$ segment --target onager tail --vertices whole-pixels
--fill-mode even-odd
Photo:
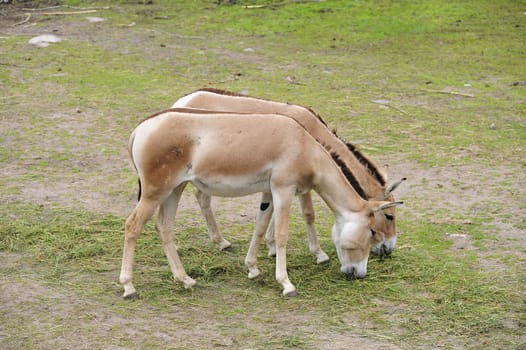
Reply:
[[[133,145],[135,138],[135,132],[132,132],[129,139],[128,144],[128,151],[129,155],[137,174],[138,174],[138,169],[136,164],[135,163],[132,152]],[[138,191],[137,200],[140,201],[142,192],[142,187],[140,178],[138,175]]]

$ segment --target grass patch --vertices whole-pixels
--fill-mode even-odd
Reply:
[[[177,236],[181,256],[189,275],[197,279],[201,287],[191,291],[185,291],[181,285],[174,284],[152,223],[148,225],[138,242],[136,262],[135,283],[144,301],[163,309],[167,303],[208,308],[226,302],[227,308],[217,308],[218,317],[230,317],[234,314],[248,316],[263,305],[299,310],[306,307],[322,316],[324,323],[346,329],[345,318],[349,312],[363,320],[389,326],[396,324],[403,328],[403,340],[409,340],[421,334],[436,333],[471,337],[508,331],[502,321],[520,313],[521,305],[519,293],[510,287],[497,287],[476,267],[481,263],[474,253],[467,253],[467,257],[459,260],[448,248],[450,242],[444,239],[446,233],[456,229],[456,225],[411,224],[414,232],[409,236],[402,236],[401,248],[387,261],[374,258],[370,260],[368,277],[364,280],[349,282],[341,276],[335,252],[327,238],[322,238],[323,245],[332,257],[330,264],[319,266],[308,252],[302,235],[292,232],[289,254],[289,273],[302,295],[297,299],[284,299],[279,294],[279,287],[274,280],[274,260],[260,253],[260,267],[264,274],[256,281],[248,281],[243,261],[249,235],[240,240],[233,235],[234,251],[221,252],[209,241],[203,225],[192,222],[194,215],[178,217]],[[4,208],[7,215],[0,218],[0,250],[29,253],[35,263],[44,264],[47,270],[46,279],[58,284],[76,283],[72,277],[79,273],[90,275],[111,272],[111,280],[117,279],[121,256],[123,219],[76,212],[62,208],[52,208],[17,204]],[[301,337],[286,337],[272,340],[269,344],[283,344],[303,348],[309,342]],[[408,308],[410,312],[398,315],[395,320],[380,311],[386,305]],[[291,226],[295,231],[303,225],[296,217]],[[108,290],[107,286],[97,292],[114,294],[116,286]],[[251,225],[243,225],[234,229],[250,232]],[[470,230],[480,230],[480,224],[470,225]],[[409,223],[402,221],[402,229]],[[225,235],[230,239],[230,230]]]
[[[526,73],[520,60],[522,49],[521,9],[512,3],[452,3],[444,1],[422,4],[403,2],[394,4],[389,1],[273,4],[257,9],[200,2],[185,5],[160,0],[152,5],[138,5],[131,11],[121,11],[126,5],[117,3],[114,11],[105,12],[110,28],[122,31],[122,23],[136,23],[125,36],[141,36],[140,31],[148,30],[150,53],[139,46],[129,47],[123,55],[118,46],[107,43],[92,44],[69,40],[43,50],[27,49],[26,38],[6,40],[9,47],[6,62],[13,63],[24,60],[22,79],[33,84],[16,84],[19,79],[11,78],[16,93],[46,96],[46,90],[34,91],[33,85],[59,86],[70,95],[58,105],[83,110],[95,108],[112,117],[127,132],[137,120],[170,105],[182,94],[202,86],[212,85],[276,99],[286,96],[289,101],[314,106],[332,126],[342,131],[342,136],[366,147],[374,154],[401,153],[426,165],[462,164],[499,157],[516,162],[517,146],[526,143],[526,126],[524,122],[524,87],[516,85]],[[444,89],[474,94],[474,98],[435,93]],[[370,101],[386,98],[396,109],[384,108]],[[122,101],[133,101],[135,108],[132,116],[123,108]],[[295,77],[302,85],[290,86],[286,77]],[[498,20],[480,13],[500,13]],[[249,47],[255,52],[244,52]]]

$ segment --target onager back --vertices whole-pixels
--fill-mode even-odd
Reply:
[[[201,89],[180,98],[172,107],[186,107],[238,113],[277,113],[291,117],[304,127],[316,140],[329,150],[334,160],[343,170],[349,183],[353,186],[358,194],[366,199],[395,201],[392,192],[405,178],[387,187],[386,174],[371,160],[360,152],[350,143],[346,143],[330,130],[320,116],[310,109],[298,105],[267,100],[214,89]],[[397,238],[395,211],[394,207],[384,211],[380,211],[375,214],[378,230],[373,240],[373,253],[380,255],[389,255],[395,247]],[[330,259],[320,246],[314,224],[315,219],[311,196],[308,192],[299,197],[307,229],[310,251],[316,255],[318,264]],[[221,249],[229,247],[230,243],[224,239],[218,230],[210,204],[212,198],[198,191],[196,195],[212,239],[219,244]],[[266,236],[270,255],[275,255],[275,248],[273,240],[273,225],[271,224]]]
[[[286,266],[286,248],[288,236],[288,222],[291,202],[295,194],[303,194],[314,188],[335,214],[332,236],[341,264],[341,271],[349,277],[360,278],[365,277],[371,241],[376,232],[375,212],[400,204],[399,202],[373,201],[364,201],[348,183],[325,149],[293,119],[279,115],[243,115],[227,113],[194,113],[173,109],[156,114],[139,124],[130,136],[129,149],[132,160],[137,170],[142,186],[142,196],[126,222],[123,256],[120,280],[124,287],[124,298],[132,298],[137,294],[132,282],[134,252],[137,239],[144,225],[159,207],[157,229],[174,278],[188,288],[197,283],[185,271],[173,241],[173,228],[178,202],[188,181],[202,192],[210,196],[223,196],[236,197],[258,192],[274,207],[276,252],[276,278],[283,288],[283,295],[296,295],[296,290],[288,277]],[[249,270],[249,278],[256,277],[259,273],[256,263],[257,250],[264,232],[262,228],[267,226],[270,219],[270,211],[262,208],[257,215],[255,230],[245,261]]]

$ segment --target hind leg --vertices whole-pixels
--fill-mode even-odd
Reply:
[[[220,251],[231,247],[231,243],[224,239],[221,233],[219,232],[213,212],[211,208],[211,196],[204,193],[197,189],[195,195],[197,199],[202,213],[205,218],[209,234],[211,240],[219,245]]]
[[[142,229],[146,223],[152,216],[158,204],[157,201],[142,197],[126,221],[125,226],[125,235],[123,251],[123,256],[119,281],[123,285],[124,289],[123,297],[126,299],[131,299],[136,298],[137,294],[132,282],[134,254],[136,243]]]
[[[275,257],[276,255],[276,249],[274,236],[275,234],[275,226],[274,215],[272,215],[266,231],[265,238],[266,243],[268,250],[268,256]]]
[[[185,288],[190,288],[197,283],[186,274],[185,270],[178,254],[176,246],[174,242],[174,235],[173,231],[176,213],[179,201],[186,184],[182,184],[173,190],[171,194],[162,202],[159,208],[158,218],[156,228],[161,240],[163,249],[167,258],[171,270],[173,275],[174,279],[183,283]]]

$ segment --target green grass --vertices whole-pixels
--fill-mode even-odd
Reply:
[[[35,31],[48,31],[72,24],[79,26],[64,31],[64,41],[41,50],[28,46],[29,34],[0,34],[0,93],[0,161],[6,172],[1,178],[0,251],[20,253],[30,264],[42,270],[41,281],[108,302],[113,313],[125,315],[144,306],[169,314],[171,305],[212,311],[225,323],[224,334],[238,328],[237,341],[256,339],[253,344],[275,348],[314,348],[317,341],[302,333],[261,333],[260,325],[272,327],[274,310],[320,315],[312,324],[344,334],[360,327],[347,323],[351,314],[364,325],[364,335],[374,337],[378,329],[392,344],[409,345],[445,343],[444,348],[515,348],[524,340],[524,251],[508,252],[498,248],[497,221],[502,221],[523,232],[526,226],[515,210],[526,208],[521,192],[526,150],[525,1],[325,1],[321,2],[239,1],[234,6],[210,1],[156,1],[147,5],[145,1],[90,2],[89,6],[112,6],[95,14],[108,20],[88,26],[83,15],[57,17],[33,16]],[[83,191],[98,191],[120,199],[130,197],[137,182],[126,156],[127,136],[139,120],[170,105],[183,94],[209,86],[311,106],[340,134],[373,158],[415,161],[420,167],[445,169],[455,166],[487,170],[508,168],[513,174],[499,180],[493,171],[480,180],[514,201],[491,202],[485,199],[459,211],[443,204],[429,210],[433,203],[405,198],[412,214],[400,209],[399,228],[403,233],[392,259],[371,258],[367,279],[351,282],[343,280],[329,235],[323,235],[322,246],[332,257],[328,265],[316,265],[306,246],[301,219],[293,215],[288,270],[301,295],[299,299],[283,299],[273,275],[275,261],[261,252],[259,262],[263,274],[257,281],[248,281],[243,261],[253,224],[224,219],[219,224],[235,249],[221,253],[208,239],[202,217],[196,212],[185,212],[178,217],[177,238],[186,270],[202,286],[190,292],[174,284],[152,222],[138,241],[135,283],[143,299],[131,304],[120,300],[121,288],[116,282],[120,268],[124,217],[88,212],[80,204],[70,208],[24,203],[17,200],[25,190],[61,183],[88,183]],[[470,236],[475,250],[454,251],[446,237],[453,232]],[[325,234],[332,223],[329,212],[318,204],[318,226]],[[472,220],[470,225],[433,222],[440,217]],[[433,193],[436,179],[427,179],[414,187]],[[451,183],[455,197],[463,197],[463,178]],[[504,265],[503,271],[494,275],[491,261]],[[35,328],[33,348],[45,337]],[[245,208],[218,209],[219,216]],[[120,346],[133,346],[130,340],[119,339]],[[6,275],[15,276],[17,271],[0,268]],[[88,6],[72,0],[63,3],[73,6]],[[294,77],[299,84],[289,84],[287,77]],[[242,4],[265,6],[247,9]],[[152,339],[151,347],[164,347]],[[388,100],[387,106],[381,106],[377,100]]]
[[[307,251],[301,232],[302,223],[297,218],[293,220],[289,258],[289,273],[302,295],[297,299],[285,299],[279,296],[279,287],[274,280],[273,271],[274,260],[261,254],[260,266],[265,275],[255,281],[248,280],[243,262],[245,248],[248,244],[248,234],[230,237],[236,247],[233,251],[221,252],[209,241],[203,224],[195,224],[194,214],[186,214],[179,218],[176,236],[187,272],[199,281],[200,287],[193,292],[185,291],[181,285],[174,284],[158,239],[150,223],[139,240],[137,251],[135,281],[144,301],[161,308],[166,304],[195,305],[206,308],[214,306],[226,296],[235,300],[235,307],[216,311],[222,318],[246,310],[257,310],[260,303],[269,303],[294,310],[306,307],[317,312],[328,325],[333,323],[344,329],[346,325],[337,321],[351,310],[355,316],[389,326],[395,323],[402,327],[402,339],[408,340],[423,333],[437,332],[443,334],[473,337],[505,331],[502,320],[515,314],[518,319],[522,308],[520,293],[511,286],[495,286],[491,278],[477,268],[480,262],[475,253],[469,252],[460,260],[448,248],[451,243],[444,239],[446,233],[458,231],[460,225],[440,225],[402,221],[401,230],[407,230],[406,225],[416,226],[410,235],[402,236],[399,250],[388,260],[370,259],[368,278],[360,281],[347,282],[339,272],[338,263],[328,237],[322,237],[322,244],[333,258],[329,264],[320,266],[314,263],[314,259]],[[98,293],[117,293],[120,288],[113,286],[108,290],[109,281],[117,279],[121,255],[123,218],[97,215],[60,208],[47,208],[18,204],[4,208],[6,215],[0,219],[0,250],[25,253],[32,256],[33,262],[47,266],[46,278],[59,285],[80,283],[71,279],[71,273],[93,275],[110,272],[100,281],[93,282],[101,288]],[[395,322],[380,311],[385,303],[405,305],[411,312],[399,315]],[[480,224],[472,224],[467,229],[470,234],[482,228]],[[287,338],[280,341],[302,344],[303,339]],[[242,225],[231,229],[250,232],[250,225]]]
[[[210,83],[234,90],[247,89],[253,93],[271,98],[286,96],[288,100],[313,106],[346,137],[376,152],[399,152],[424,164],[450,164],[452,158],[458,163],[471,163],[478,158],[493,159],[495,153],[514,162],[526,143],[526,126],[524,122],[524,87],[511,85],[523,78],[526,72],[522,63],[524,30],[520,9],[511,3],[437,2],[414,5],[410,2],[330,2],[270,6],[260,9],[245,9],[240,6],[218,6],[197,2],[185,5],[160,2],[137,6],[136,13],[116,11],[107,14],[117,25],[134,21],[141,25],[129,29],[130,35],[146,26],[151,29],[151,39],[158,48],[146,57],[140,47],[130,47],[126,54],[91,44],[67,41],[45,50],[32,50],[28,56],[24,37],[17,43],[7,39],[10,50],[8,63],[22,56],[31,60],[24,62],[26,79],[35,83],[62,87],[69,95],[60,105],[80,109],[95,108],[119,121],[131,117],[123,107],[122,101],[136,101],[139,107],[131,115],[137,120],[154,111],[168,106],[181,94]],[[451,96],[428,91],[445,89],[473,94],[474,98]],[[408,114],[389,108],[383,110],[371,100],[386,99]],[[171,33],[182,35],[176,42],[194,46],[181,51],[170,45]],[[202,49],[204,39],[216,32],[223,33],[205,46],[223,51],[217,53]],[[468,158],[457,154],[477,144],[478,153]],[[291,87],[284,79],[293,75],[306,86]],[[19,86],[14,90],[42,94],[27,86]],[[256,47],[255,54],[242,53],[246,47]],[[483,14],[500,12],[499,20]],[[240,80],[229,81],[237,73],[242,74]],[[355,118],[349,119],[349,106]],[[495,131],[488,127],[495,123]],[[223,54],[228,49],[233,55]],[[132,126],[127,120],[123,126]]]

